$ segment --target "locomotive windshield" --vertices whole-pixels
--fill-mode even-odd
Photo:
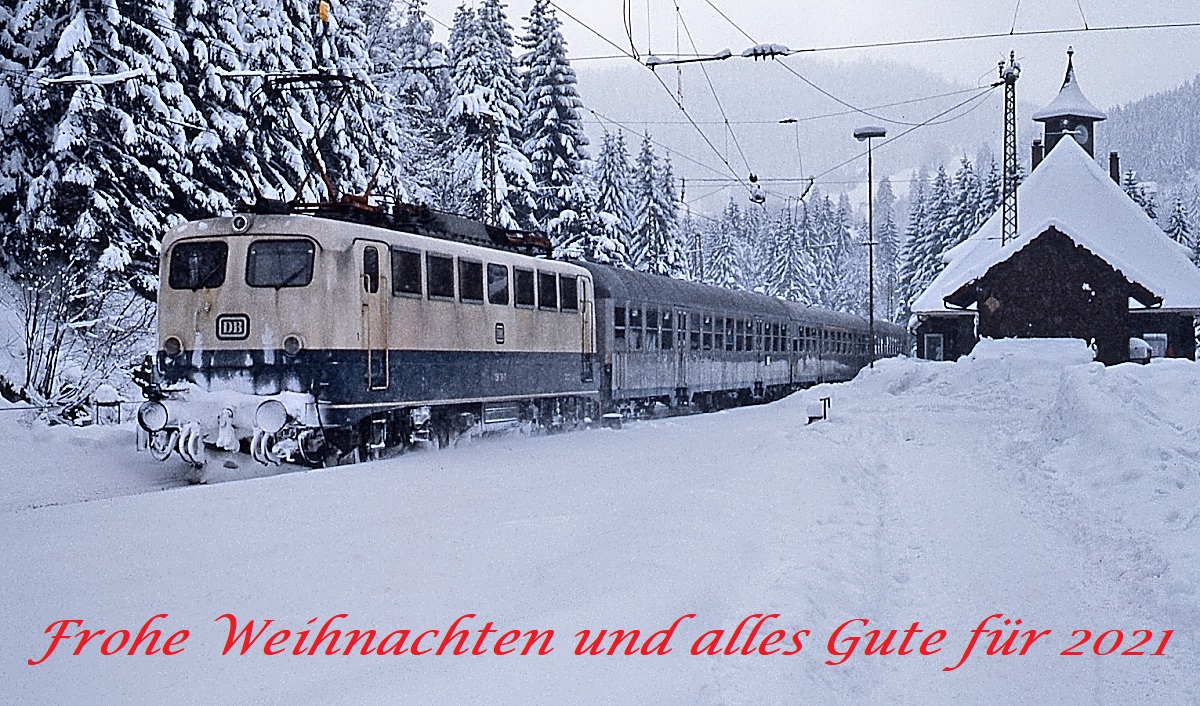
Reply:
[[[172,289],[183,290],[193,290],[217,288],[224,283],[228,250],[227,243],[216,241],[208,242],[183,242],[174,247],[169,261],[168,284]]]
[[[300,239],[257,240],[249,246],[247,261],[246,280],[249,286],[278,288],[307,286],[313,278],[314,246],[311,241]]]

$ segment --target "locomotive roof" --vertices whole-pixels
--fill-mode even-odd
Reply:
[[[591,272],[597,298],[606,298],[664,304],[686,304],[691,307],[715,311],[744,312],[784,319],[803,319],[827,325],[851,328],[865,326],[865,320],[850,314],[812,307],[796,302],[787,302],[762,294],[734,290],[651,274],[591,263],[579,263]],[[882,322],[877,322],[877,327],[882,328]]]

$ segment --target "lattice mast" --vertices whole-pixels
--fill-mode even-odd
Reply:
[[[1020,72],[1020,66],[1015,60],[1015,52],[1011,52],[1007,65],[1003,61],[999,62],[999,75],[1005,86],[1003,154],[1002,207],[1002,230],[1001,239],[1002,245],[1017,237],[1018,214],[1017,205],[1017,180],[1019,167],[1017,157],[1016,85]]]

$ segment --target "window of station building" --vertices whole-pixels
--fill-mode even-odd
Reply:
[[[391,265],[392,275],[392,291],[394,295],[403,295],[420,296],[422,292],[421,252],[393,248]]]
[[[252,287],[274,288],[303,287],[312,282],[315,247],[312,242],[304,239],[281,239],[279,240],[261,240],[252,242],[248,250],[246,276],[246,283]]]
[[[227,243],[219,241],[179,243],[173,248],[169,264],[168,284],[172,289],[193,291],[221,287],[225,281],[228,250]]]
[[[735,347],[735,323],[734,319],[725,319],[725,351],[734,351]]]
[[[578,276],[559,275],[559,280],[560,300],[562,311],[578,311],[579,307]]]
[[[509,301],[509,271],[506,265],[490,263],[487,266],[487,277],[488,303],[496,305],[507,305]]]
[[[662,310],[660,342],[662,350],[668,350],[673,349],[674,335],[673,324],[674,318],[670,310]]]
[[[645,313],[645,324],[646,328],[645,339],[645,348],[648,350],[657,350],[659,347],[659,313],[657,308],[648,308]]]
[[[623,307],[614,307],[614,340],[623,341],[626,337],[626,309]]]
[[[629,308],[629,334],[630,338],[629,342],[631,350],[642,350],[642,312],[640,308],[634,307]]]
[[[702,327],[703,334],[702,343],[702,350],[707,351],[712,350],[713,344],[713,318],[711,314],[706,314],[703,316]]]
[[[535,296],[534,273],[532,270],[526,270],[518,268],[514,268],[515,292],[515,305],[519,307],[527,307],[532,308],[535,304]]]
[[[435,255],[431,253],[426,255],[426,265],[428,288],[428,297],[433,298],[453,298],[455,293],[454,280],[454,258],[447,256]]]
[[[459,288],[460,299],[465,302],[478,303],[483,303],[484,299],[483,264],[479,262],[459,259],[458,264]]]
[[[538,271],[538,305],[540,309],[547,310],[558,310],[558,288],[556,275],[551,272],[546,272]]]

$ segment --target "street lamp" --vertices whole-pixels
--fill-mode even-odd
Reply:
[[[853,136],[860,141],[867,141],[868,147],[868,234],[869,280],[869,365],[872,369],[875,360],[874,295],[874,266],[873,249],[875,244],[873,226],[873,169],[872,138],[882,138],[886,136],[886,131],[883,127],[868,126],[854,129]]]

